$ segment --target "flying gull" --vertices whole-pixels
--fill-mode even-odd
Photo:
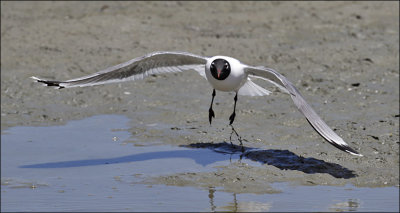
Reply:
[[[276,71],[270,68],[259,66],[250,66],[242,63],[238,60],[227,56],[220,56],[206,57],[184,52],[179,52],[159,51],[142,56],[84,77],[63,81],[47,80],[32,76],[31,78],[50,87],[61,88],[81,87],[133,80],[142,79],[149,75],[164,73],[179,72],[191,70],[195,70],[202,76],[206,78],[213,88],[211,104],[209,110],[209,124],[215,116],[212,106],[216,94],[216,90],[227,92],[233,91],[235,92],[233,113],[229,116],[230,126],[234,122],[236,105],[238,95],[257,96],[263,96],[272,93],[253,82],[250,77],[259,78],[268,81],[290,95],[294,103],[299,110],[306,118],[309,123],[324,139],[337,148],[341,150],[354,155],[363,156],[353,149],[324,122],[304,99],[295,86],[285,77]]]

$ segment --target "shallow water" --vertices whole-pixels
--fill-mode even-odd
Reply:
[[[254,194],[250,193],[236,194],[226,192],[217,187],[206,188],[183,186],[168,186],[161,184],[144,184],[143,179],[185,172],[205,172],[217,170],[217,166],[224,166],[238,161],[257,167],[263,164],[245,158],[241,159],[239,153],[223,153],[208,149],[197,149],[167,145],[136,146],[132,143],[123,142],[132,137],[129,131],[129,119],[119,115],[100,115],[77,121],[72,121],[62,126],[38,127],[16,127],[5,130],[1,136],[1,211],[211,211],[215,210],[228,211],[399,211],[398,201],[399,195],[397,187],[372,188],[360,188],[349,185],[343,187],[325,186],[294,186],[289,183],[271,183],[272,187],[281,192],[270,194]]]

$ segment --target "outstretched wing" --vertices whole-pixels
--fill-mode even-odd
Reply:
[[[329,127],[317,114],[305,100],[295,86],[282,75],[272,69],[264,67],[257,67],[247,66],[244,71],[251,76],[253,75],[257,77],[260,77],[273,83],[280,87],[283,87],[290,94],[292,99],[299,110],[306,118],[312,127],[325,139],[331,144],[336,147],[344,151],[354,155],[363,156],[347,145],[348,144]]]
[[[45,84],[47,86],[54,86],[59,88],[80,87],[90,86],[118,82],[141,79],[149,75],[154,74],[174,72],[179,72],[187,70],[194,70],[198,71],[200,75],[204,76],[205,68],[207,57],[199,56],[194,54],[183,52],[154,52],[144,56],[136,58],[126,62],[106,69],[90,75],[65,81],[57,81],[41,79],[33,76],[31,77],[38,82]]]

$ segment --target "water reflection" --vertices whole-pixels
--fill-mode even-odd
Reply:
[[[221,207],[222,211],[225,210],[231,211],[234,212],[268,212],[270,209],[272,205],[271,203],[262,203],[253,201],[250,201],[246,202],[235,202],[227,204],[229,205],[223,206]]]
[[[214,212],[216,208],[215,204],[214,203],[214,194],[216,190],[215,191],[214,187],[209,187],[209,194],[208,194],[210,206],[211,211],[213,211]]]
[[[215,193],[216,191],[214,187],[209,187],[209,191],[208,198],[209,196],[210,209],[212,212],[219,211],[241,212],[265,212],[269,211],[272,205],[272,203],[264,203],[252,201],[241,201],[243,202],[238,201],[236,193],[232,193],[232,202],[228,202],[228,203],[229,204],[218,207],[213,203],[215,203],[214,199],[216,198]]]
[[[357,211],[359,206],[359,200],[355,199],[348,199],[348,200],[344,202],[340,202],[335,204],[330,207],[330,210],[338,212],[349,211]]]

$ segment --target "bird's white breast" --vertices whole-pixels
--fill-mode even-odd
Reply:
[[[227,92],[232,91],[238,91],[242,85],[246,82],[247,78],[247,74],[244,71],[244,66],[239,60],[226,56],[215,56],[208,59],[205,67],[205,71],[206,77],[208,81],[212,86],[214,89]],[[226,79],[222,80],[218,80],[213,77],[210,70],[211,63],[216,59],[223,59],[227,61],[230,65],[231,71],[229,75]]]

